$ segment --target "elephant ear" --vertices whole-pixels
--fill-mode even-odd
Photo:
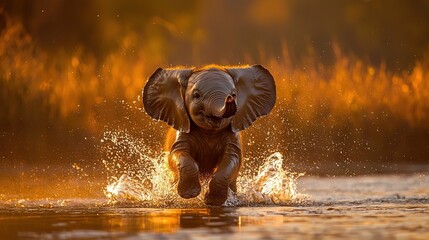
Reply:
[[[238,109],[231,123],[233,132],[237,132],[243,130],[249,127],[258,117],[266,115],[271,111],[274,106],[276,99],[276,88],[273,76],[271,75],[269,71],[260,65],[255,65],[250,67],[236,68],[228,68],[226,69],[235,81],[237,94],[237,101]]]
[[[168,124],[177,130],[187,133],[190,131],[190,122],[183,97],[183,93],[186,89],[188,77],[192,74],[192,69],[177,69],[165,70],[159,67],[148,80],[143,91],[143,103],[145,111],[154,119],[165,121]]]

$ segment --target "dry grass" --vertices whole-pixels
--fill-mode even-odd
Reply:
[[[288,54],[285,50],[279,59],[263,59],[259,61],[273,73],[278,87],[278,99],[275,111],[266,121],[273,121],[271,140],[266,142],[267,136],[257,132],[264,121],[260,121],[247,134],[252,136],[248,142],[251,149],[253,142],[264,142],[270,148],[274,146],[288,152],[294,156],[299,155],[316,163],[315,156],[319,159],[353,159],[352,155],[368,159],[375,158],[399,158],[403,157],[407,160],[421,161],[428,154],[429,108],[429,60],[417,62],[412,72],[392,73],[383,66],[370,66],[359,60],[342,54],[339,48],[334,47],[336,60],[332,67],[325,67],[318,64],[315,57],[310,56],[305,67],[295,67],[289,61]],[[139,96],[146,79],[156,67],[166,62],[161,57],[152,60],[138,50],[136,41],[132,34],[123,39],[121,51],[112,53],[102,60],[98,60],[87,55],[79,48],[71,53],[63,52],[49,53],[39,49],[19,23],[8,20],[0,36],[0,123],[4,132],[21,130],[20,134],[25,135],[46,128],[56,131],[67,129],[78,129],[91,135],[96,136],[102,132],[105,125],[122,117],[130,116],[142,128],[141,120],[142,114],[133,107],[125,107],[113,108],[109,103],[124,100],[127,106],[140,107]],[[143,125],[150,119],[144,117]],[[388,155],[395,150],[397,155]]]

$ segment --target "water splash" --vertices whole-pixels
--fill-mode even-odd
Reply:
[[[254,176],[250,175],[241,175],[237,181],[239,197],[244,202],[253,203],[276,204],[284,204],[295,200],[298,196],[296,181],[304,173],[294,173],[283,168],[283,164],[285,160],[282,154],[278,152],[276,152],[265,158],[256,175]]]
[[[106,131],[102,140],[104,156],[103,163],[108,174],[108,184],[105,190],[105,194],[113,204],[136,204],[151,207],[164,207],[205,206],[203,198],[208,189],[208,179],[201,177],[202,189],[201,195],[193,199],[183,199],[177,194],[176,185],[173,180],[173,173],[168,169],[167,152],[154,151],[147,146],[143,139],[138,139],[122,131]],[[304,174],[294,173],[283,168],[284,158],[281,153],[276,152],[264,158],[257,172],[243,166],[237,181],[237,194],[230,190],[225,206],[236,206],[262,204],[287,204],[297,200],[298,196],[296,184],[296,180]]]

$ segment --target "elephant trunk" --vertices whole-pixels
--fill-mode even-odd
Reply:
[[[225,110],[223,115],[222,118],[228,118],[236,114],[237,110],[237,106],[235,100],[232,96],[228,96],[225,102],[224,107]]]
[[[217,99],[219,100],[213,102],[211,107],[213,116],[219,118],[228,118],[236,114],[237,108],[234,97],[233,97],[229,95],[224,99]]]

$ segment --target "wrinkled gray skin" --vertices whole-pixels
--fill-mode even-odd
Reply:
[[[208,192],[205,197],[205,204],[210,205],[222,205],[227,199],[228,187],[236,192],[236,181],[241,163],[241,144],[238,132],[250,126],[258,117],[268,114],[275,104],[276,94],[274,79],[266,69],[259,65],[247,67],[238,67],[234,68],[211,66],[200,69],[158,69],[149,79],[143,91],[143,102],[146,112],[152,117],[158,120],[163,120],[178,131],[170,150],[169,161],[170,167],[176,174],[178,185],[178,194],[184,198],[192,198],[198,196],[201,190],[199,179],[200,174],[211,176]]]

